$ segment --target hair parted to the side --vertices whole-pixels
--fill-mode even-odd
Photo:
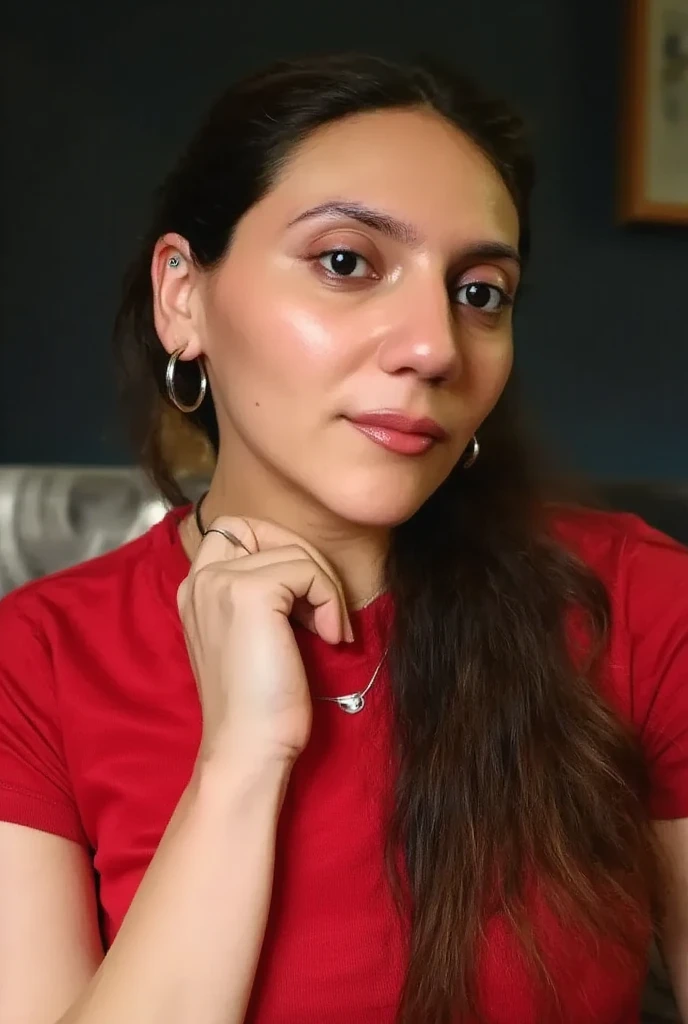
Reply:
[[[476,966],[487,917],[498,912],[511,925],[544,995],[556,1009],[556,977],[528,916],[533,886],[555,916],[595,940],[614,940],[621,956],[645,953],[648,922],[660,914],[662,873],[647,813],[648,780],[639,745],[602,698],[596,678],[607,635],[609,608],[603,585],[550,535],[543,496],[530,470],[528,455],[508,390],[480,429],[481,457],[469,472],[458,469],[409,521],[394,530],[386,571],[396,613],[390,656],[398,770],[388,842],[388,871],[402,910],[410,896],[411,932],[408,971],[398,1015],[399,1024],[447,1024],[464,1014],[479,1018]],[[160,426],[166,356],[153,324],[150,261],[157,238],[172,230],[186,238],[197,266],[210,269],[227,254],[239,218],[268,191],[295,146],[317,128],[350,115],[388,108],[432,108],[472,139],[497,168],[520,213],[522,256],[529,251],[528,212],[533,173],[520,122],[502,103],[486,97],[470,80],[428,61],[409,67],[365,55],[342,54],[280,63],[230,88],[215,104],[181,160],[161,188],[150,229],[128,277],[114,332],[125,397],[140,457],[163,493],[176,504],[185,500],[160,451]],[[216,450],[220,439],[211,394],[191,417]],[[179,387],[198,388],[195,368],[179,363]],[[400,884],[396,863],[397,850],[403,850],[409,885]]]

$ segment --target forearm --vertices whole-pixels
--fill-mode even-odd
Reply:
[[[290,772],[284,767],[259,768],[250,774],[236,767],[224,772],[211,765],[197,771],[179,803],[112,947],[83,996],[58,1024],[203,1024],[242,1024],[263,939],[271,895],[276,827]]]

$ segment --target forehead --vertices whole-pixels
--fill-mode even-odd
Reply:
[[[433,112],[418,110],[389,110],[351,116],[317,130],[292,152],[264,203],[270,208],[263,211],[290,220],[304,209],[336,198],[361,202],[411,222],[432,240],[452,244],[465,239],[494,239],[517,245],[519,230],[517,211],[503,180],[482,151],[457,128]]]

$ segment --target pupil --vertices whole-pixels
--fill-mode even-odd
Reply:
[[[475,283],[468,286],[467,294],[470,304],[479,308],[483,308],[488,305],[491,299],[491,288],[487,285],[483,283]]]
[[[347,251],[342,251],[333,253],[331,257],[333,268],[339,273],[346,275],[353,273],[356,268],[357,258],[355,254]]]

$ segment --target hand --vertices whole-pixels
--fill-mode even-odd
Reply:
[[[231,532],[250,553],[215,532],[207,532],[178,594],[178,607],[200,696],[203,718],[203,735],[199,756],[201,760],[225,756],[292,763],[304,748],[311,732],[312,706],[306,674],[289,619],[291,615],[331,645],[353,638],[342,587],[332,567],[310,544],[288,530],[266,521],[221,516],[210,525]]]

